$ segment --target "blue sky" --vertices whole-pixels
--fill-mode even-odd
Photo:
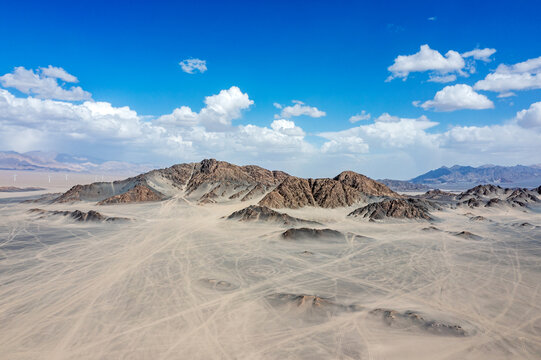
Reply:
[[[33,72],[42,80],[50,76],[40,67],[60,68],[78,79],[76,84],[54,76],[60,88],[81,87],[84,95],[67,97],[51,90],[26,90],[16,77],[0,78],[0,87],[19,100],[31,97],[46,103],[30,112],[21,110],[33,106],[23,102],[1,109],[0,130],[1,150],[70,152],[75,155],[165,165],[207,157],[279,168],[304,176],[327,176],[347,168],[376,177],[408,178],[440,165],[497,163],[505,165],[541,163],[541,104],[541,88],[536,81],[541,69],[534,61],[541,56],[539,12],[541,5],[535,1],[451,2],[416,2],[388,1],[377,4],[358,2],[152,2],[30,2],[1,4],[0,33],[3,49],[0,61],[0,75],[13,74],[17,66]],[[446,63],[443,71],[429,65],[406,76],[389,71],[399,55],[412,56],[426,43],[431,51],[438,51]],[[508,85],[503,91],[493,91],[476,83],[497,72],[512,73],[520,81],[529,75],[533,83]],[[178,62],[188,59],[204,59],[207,71],[184,72]],[[192,121],[162,118],[185,105],[199,117]],[[206,98],[233,89],[216,100],[220,109],[201,112]],[[302,101],[303,115],[282,116],[283,107],[294,106],[293,100]],[[497,50],[483,59],[459,55],[476,49]],[[98,111],[79,108],[86,102],[111,105]],[[456,85],[465,85],[469,88],[450,88],[441,97],[446,103],[433,102],[437,92]],[[521,72],[508,66],[528,61],[529,70]],[[459,64],[453,65],[446,55],[449,50],[457,53]],[[350,116],[370,113],[370,118],[351,123]],[[452,75],[457,79],[446,83],[427,81]],[[419,69],[413,57],[401,65]],[[120,114],[116,109],[127,106],[133,112]],[[313,117],[313,107],[326,115]],[[58,102],[66,102],[75,107],[69,109]],[[49,113],[51,106],[64,109]]]

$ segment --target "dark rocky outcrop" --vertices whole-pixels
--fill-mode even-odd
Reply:
[[[73,220],[79,222],[113,222],[126,221],[130,219],[119,217],[112,217],[106,216],[96,211],[92,210],[85,212],[79,210],[69,211],[47,210],[35,208],[28,211],[31,213],[36,214],[43,218],[50,216],[59,216],[68,217]]]
[[[280,213],[269,208],[264,206],[252,205],[248,207],[234,212],[227,217],[228,220],[249,221],[261,221],[274,223],[278,223],[286,225],[305,224],[318,224],[317,222],[305,220],[293,217],[288,215],[284,213]]]
[[[281,293],[276,293],[266,296],[267,302],[274,306],[281,307],[285,307],[302,313],[304,312],[308,312],[312,314],[331,315],[342,312],[354,312],[363,310],[362,306],[356,304],[344,305],[346,304],[341,304],[332,299],[323,297],[316,295],[301,294]]]
[[[353,211],[347,216],[367,218],[372,221],[377,220],[382,220],[386,218],[411,219],[433,220],[429,214],[429,209],[435,205],[425,201],[409,198],[411,199],[389,199],[369,204]]]
[[[289,240],[315,239],[332,239],[341,240],[345,239],[345,235],[338,231],[330,229],[301,228],[291,228],[282,233],[282,238]]]
[[[460,237],[465,239],[478,240],[482,239],[482,237],[474,234],[468,231],[461,231],[453,234],[456,235],[454,236]]]
[[[443,231],[438,228],[434,226],[429,226],[421,229],[422,231],[431,232],[439,232]]]
[[[386,325],[397,328],[411,328],[412,326],[429,333],[437,335],[450,336],[457,336],[461,337],[469,335],[467,331],[460,325],[448,323],[443,321],[425,319],[421,314],[413,311],[408,311],[400,312],[395,310],[378,308],[370,311],[370,314],[381,318]]]
[[[469,218],[472,221],[487,221],[487,219],[485,217],[481,216],[473,216]]]

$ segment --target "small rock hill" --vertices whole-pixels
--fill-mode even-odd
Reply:
[[[347,216],[356,217],[368,218],[370,221],[381,220],[388,218],[409,219],[416,219],[433,220],[429,214],[429,209],[436,206],[426,201],[411,198],[409,199],[389,199],[378,202],[371,203],[352,212]]]
[[[305,224],[318,224],[317,222],[305,220],[299,218],[293,217],[287,214],[278,212],[264,206],[252,205],[248,207],[234,212],[227,217],[228,220],[249,221],[259,221],[273,223],[278,223],[286,225]]]

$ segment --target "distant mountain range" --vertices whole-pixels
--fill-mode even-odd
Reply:
[[[409,182],[415,184],[424,184],[431,187],[439,187],[443,186],[452,187],[468,187],[472,185],[483,184],[495,184],[510,187],[532,187],[541,185],[541,165],[536,165],[526,166],[520,165],[505,167],[507,166],[485,165],[477,167],[455,165],[451,167],[441,167],[411,179]]]
[[[521,165],[509,166],[484,165],[477,167],[455,165],[451,167],[441,167],[418,176],[408,181],[384,179],[376,180],[395,191],[425,191],[431,188],[464,189],[481,184],[493,184],[505,187],[538,187],[541,183],[541,164],[526,166]],[[101,174],[108,173],[133,175],[149,171],[155,167],[149,165],[112,161],[104,161],[99,159],[84,157],[78,157],[67,154],[37,151],[22,153],[11,151],[0,151],[0,170],[36,171],[49,172],[68,172]]]
[[[89,173],[105,173],[128,174],[135,174],[150,170],[152,166],[146,165],[134,164],[126,162],[110,161],[101,161],[98,159],[92,159],[84,157],[77,157],[67,154],[60,154],[52,152],[31,151],[33,152],[20,153],[12,151],[0,151],[0,170],[40,171],[49,172],[66,172]]]

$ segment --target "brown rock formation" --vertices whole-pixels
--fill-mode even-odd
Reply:
[[[211,184],[229,182],[236,185],[240,184],[250,186],[261,185],[265,187],[275,186],[288,176],[286,173],[279,171],[270,171],[254,165],[240,166],[213,159],[207,159],[193,165],[193,173],[186,187],[187,195],[195,191],[205,184]]]
[[[391,190],[386,186],[363,175],[356,173],[352,171],[344,171],[333,179],[336,180],[359,191],[363,194],[371,196],[380,196],[399,197],[401,196]]]
[[[318,224],[317,222],[305,220],[293,217],[283,213],[280,213],[269,208],[264,206],[252,205],[248,207],[232,213],[227,218],[228,220],[249,221],[261,221],[279,223],[286,225],[299,224]]]
[[[384,185],[379,183],[364,176],[350,171],[343,172],[333,179],[324,178],[320,179],[305,179],[294,177],[288,177],[275,189],[266,195],[258,204],[275,208],[300,208],[306,206],[318,206],[326,208],[332,208],[350,206],[358,202],[367,196],[386,196],[399,197],[401,196],[392,191]]]
[[[368,218],[372,221],[377,220],[381,220],[387,218],[398,218],[417,219],[432,220],[429,214],[428,209],[429,204],[425,202],[415,199],[391,199],[369,204],[363,207],[357,209],[349,214],[347,216]]]
[[[123,180],[110,183],[99,182],[87,185],[77,185],[57,198],[54,202],[97,201],[103,204],[144,201],[158,201],[181,192],[190,200],[204,204],[238,199],[246,201],[263,197],[259,204],[276,208],[298,208],[306,206],[317,206],[328,208],[351,206],[367,196],[382,196],[401,197],[384,185],[359,174],[349,171],[344,172],[332,179],[306,179],[290,176],[282,171],[270,171],[254,165],[240,166],[213,159],[209,159],[196,163],[174,165],[169,168],[156,170]]]

